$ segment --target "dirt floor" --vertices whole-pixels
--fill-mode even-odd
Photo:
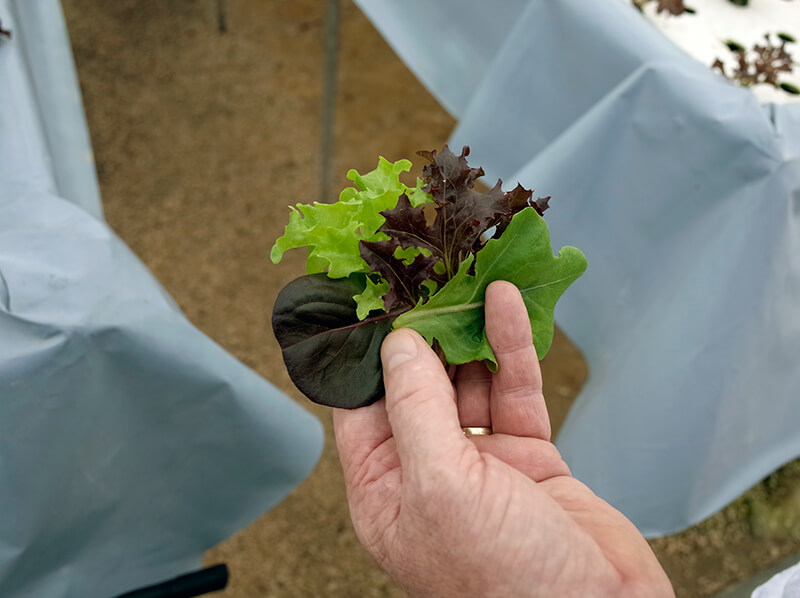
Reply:
[[[317,0],[227,0],[227,33],[218,30],[217,0],[64,0],[108,221],[175,298],[192,322],[226,349],[303,404],[324,422],[328,440],[315,472],[280,505],[207,555],[207,562],[227,562],[232,576],[225,597],[391,597],[403,594],[364,554],[351,530],[328,410],[307,403],[290,383],[269,326],[271,307],[279,288],[303,272],[302,255],[290,255],[277,267],[268,262],[269,247],[281,233],[288,215],[287,205],[319,199],[325,3]],[[393,160],[414,155],[415,150],[441,147],[455,123],[414,78],[350,0],[343,1],[331,198],[345,185],[347,169],[372,170],[379,154]],[[800,549],[800,465],[793,463],[719,514],[684,533],[651,542],[681,597],[706,597]],[[585,362],[567,339],[559,333],[543,367],[554,430],[560,425],[587,374]]]

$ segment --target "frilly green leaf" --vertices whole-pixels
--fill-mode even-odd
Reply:
[[[363,175],[352,169],[346,176],[356,185],[342,191],[338,202],[330,204],[298,204],[296,208],[291,208],[290,220],[284,232],[271,249],[270,259],[276,264],[281,261],[285,252],[294,248],[308,246],[307,273],[327,272],[330,278],[343,278],[353,273],[370,271],[360,254],[359,241],[383,241],[387,236],[377,231],[386,220],[379,212],[395,208],[400,194],[407,193],[412,202],[424,203],[432,199],[422,188],[422,183],[418,179],[416,188],[408,188],[399,180],[400,174],[410,169],[411,161],[401,160],[393,163],[381,157],[375,170]]]
[[[358,320],[364,320],[373,311],[385,311],[383,296],[389,289],[388,283],[381,278],[378,282],[374,282],[371,277],[367,277],[364,291],[359,294],[352,296],[357,306],[356,312]]]

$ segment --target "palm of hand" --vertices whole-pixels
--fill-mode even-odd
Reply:
[[[407,331],[395,335],[416,345],[417,358],[393,362],[391,347],[384,353],[387,399],[353,412],[335,411],[334,423],[347,485],[351,513],[358,536],[372,556],[415,596],[551,596],[672,596],[670,584],[643,538],[629,521],[574,478],[549,439],[550,431],[537,359],[531,343],[527,315],[515,288],[497,283],[487,291],[486,331],[501,368],[492,376],[482,364],[461,365],[452,384],[423,340]],[[461,433],[461,426],[493,426],[494,435],[466,439]]]

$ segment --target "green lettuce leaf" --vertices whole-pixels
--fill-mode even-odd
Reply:
[[[352,297],[357,306],[356,313],[359,320],[364,320],[373,311],[385,311],[385,307],[383,295],[387,293],[389,289],[388,283],[380,277],[374,276],[379,279],[377,282],[373,281],[371,276],[366,277],[366,285],[364,291]]]
[[[308,247],[307,274],[326,272],[330,278],[342,278],[357,272],[369,272],[369,268],[361,256],[359,245],[360,241],[378,241],[387,239],[386,235],[377,231],[386,220],[379,212],[394,209],[401,194],[406,193],[418,205],[432,200],[424,190],[422,182],[418,180],[415,188],[406,187],[399,179],[400,174],[410,169],[411,161],[401,160],[393,163],[381,157],[375,170],[363,175],[354,170],[349,171],[347,177],[356,185],[342,191],[338,202],[330,204],[299,204],[291,209],[290,220],[284,232],[271,249],[271,261],[279,263],[287,250],[300,247]]]
[[[500,238],[491,240],[474,256],[469,256],[460,266],[457,274],[426,302],[398,316],[393,325],[394,328],[406,327],[416,330],[431,344],[436,340],[444,351],[448,363],[456,365],[480,360],[486,361],[491,369],[496,369],[497,363],[486,338],[484,326],[484,293],[489,283],[496,280],[510,281],[520,289],[530,318],[534,344],[540,359],[544,357],[552,342],[554,324],[553,313],[557,301],[566,288],[585,271],[587,264],[584,254],[574,247],[563,247],[557,256],[553,256],[547,225],[534,208],[526,208],[514,216]],[[474,274],[469,274],[474,261]]]

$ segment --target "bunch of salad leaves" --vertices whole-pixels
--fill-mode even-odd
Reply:
[[[375,171],[362,175],[352,169],[347,175],[354,185],[341,192],[338,202],[330,204],[296,205],[284,233],[272,247],[271,258],[276,264],[290,248],[307,247],[307,274],[289,283],[278,295],[271,320],[290,376],[299,389],[314,402],[336,407],[355,408],[376,402],[384,393],[379,350],[384,337],[394,328],[407,327],[416,330],[452,365],[483,360],[493,372],[498,366],[485,335],[483,306],[485,289],[493,280],[507,280],[519,287],[531,320],[534,344],[540,359],[548,352],[553,336],[553,310],[560,295],[586,270],[586,257],[576,247],[563,247],[557,256],[553,256],[547,226],[542,217],[550,197],[532,200],[532,192],[519,185],[509,192],[502,191],[500,179],[490,191],[475,190],[475,181],[485,173],[467,164],[468,146],[457,156],[446,146],[440,151],[417,152],[427,163],[414,187],[404,186],[399,177],[412,166],[407,159],[393,163],[381,158]]]

